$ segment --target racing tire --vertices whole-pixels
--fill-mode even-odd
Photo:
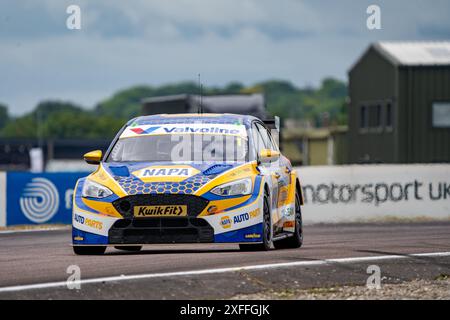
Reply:
[[[270,202],[269,197],[266,192],[264,196],[263,213],[263,242],[256,244],[249,244],[247,243],[243,244],[239,244],[240,250],[245,251],[267,251],[271,249],[272,243],[271,221],[270,214]]]
[[[277,249],[289,249],[300,248],[303,243],[303,230],[302,215],[300,201],[300,196],[298,192],[296,192],[295,197],[295,229],[294,234],[290,237],[280,240],[274,242],[274,247]]]
[[[139,252],[142,248],[142,246],[116,246],[113,248],[120,250],[132,252]]]
[[[73,250],[76,255],[102,255],[104,254],[106,250],[106,246],[73,246]]]

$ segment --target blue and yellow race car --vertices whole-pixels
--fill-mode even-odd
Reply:
[[[79,254],[103,254],[109,245],[123,250],[138,251],[146,244],[167,243],[237,243],[242,250],[268,250],[272,248],[301,248],[303,238],[301,206],[303,202],[299,180],[288,159],[281,154],[275,136],[263,121],[255,117],[230,114],[162,114],[135,118],[128,122],[119,132],[105,154],[100,151],[93,151],[84,156],[86,163],[99,166],[91,175],[78,181],[74,192],[72,237],[74,253]]]

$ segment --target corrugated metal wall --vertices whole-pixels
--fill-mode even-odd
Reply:
[[[362,58],[354,68],[349,72],[349,91],[350,99],[349,118],[348,149],[348,163],[375,162],[380,162],[391,163],[396,162],[395,155],[395,125],[393,131],[368,129],[364,133],[360,129],[360,108],[362,104],[371,105],[377,102],[384,102],[391,99],[394,110],[394,121],[398,118],[395,116],[396,104],[396,68],[375,50],[371,48]]]
[[[438,101],[450,101],[450,66],[417,66],[413,67],[397,66],[393,64],[371,47],[349,74],[349,93],[351,101],[349,113],[349,156],[348,163],[366,162],[402,163],[425,163],[450,162],[450,128],[432,128],[432,103]],[[377,131],[370,129],[361,131],[359,121],[361,104],[375,103],[386,99],[392,100],[394,125],[392,131],[386,130]]]
[[[433,128],[432,123],[432,103],[436,101],[450,101],[450,67],[401,67],[399,74],[399,104],[400,108],[399,131],[399,162],[407,163],[450,162],[450,128]]]

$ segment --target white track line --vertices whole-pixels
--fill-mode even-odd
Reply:
[[[269,269],[292,267],[317,266],[338,263],[348,263],[369,262],[387,260],[395,260],[412,258],[431,257],[446,257],[450,256],[450,252],[436,252],[434,253],[425,253],[402,255],[395,255],[373,256],[346,258],[329,259],[312,261],[302,261],[248,266],[199,270],[193,271],[188,271],[164,273],[159,273],[135,275],[126,275],[88,279],[79,281],[79,285],[111,282],[115,282],[135,280],[168,277],[187,276],[212,274]],[[66,281],[54,282],[36,284],[5,287],[0,287],[0,293],[21,291],[37,289],[44,289],[68,286]]]
[[[38,232],[52,231],[69,230],[70,228],[71,227],[63,226],[61,227],[51,227],[47,228],[27,229],[22,229],[4,230],[0,230],[0,235],[5,234],[25,233]]]

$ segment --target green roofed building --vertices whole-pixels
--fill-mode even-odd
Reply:
[[[371,45],[358,60],[349,71],[349,94],[350,98],[348,144],[348,162],[353,163],[427,163],[450,162],[450,41],[438,42],[381,42]]]

